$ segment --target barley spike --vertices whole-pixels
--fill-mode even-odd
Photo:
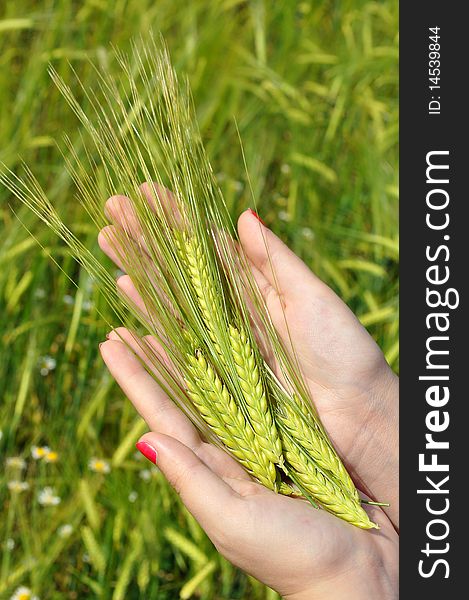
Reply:
[[[356,502],[360,502],[360,498],[357,490],[342,462],[334,450],[325,438],[321,430],[308,414],[308,417],[301,409],[301,405],[297,403],[298,410],[296,410],[288,403],[284,402],[282,408],[283,414],[277,413],[277,420],[288,432],[295,440],[310,456],[322,471],[327,471]]]
[[[230,343],[239,383],[243,393],[247,411],[251,424],[256,434],[259,445],[273,463],[280,465],[284,464],[281,442],[267,399],[254,352],[251,346],[249,339],[245,333],[230,325]]]
[[[219,339],[216,326],[214,328],[214,322],[218,316],[222,314],[222,308],[217,298],[215,291],[215,285],[209,269],[208,263],[200,243],[196,237],[190,237],[186,234],[183,234],[183,244],[184,252],[181,251],[181,243],[177,242],[179,250],[185,260],[188,271],[198,302],[206,329],[218,355],[224,356],[219,344]]]
[[[363,529],[380,528],[371,521],[362,506],[352,498],[336,483],[325,475],[291,438],[288,434],[282,437],[285,456],[288,465],[292,467],[291,476],[294,481],[308,493],[327,511],[354,525]]]
[[[196,356],[188,355],[190,376],[186,378],[187,391],[189,396],[205,421],[226,447],[247,469],[254,476],[264,485],[270,489],[277,491],[277,472],[274,465],[266,456],[259,445],[253,430],[246,421],[241,410],[225,386],[200,351],[197,351]]]

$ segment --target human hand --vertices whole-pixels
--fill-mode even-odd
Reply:
[[[335,598],[357,592],[357,597],[393,597],[397,569],[396,562],[397,537],[390,522],[380,509],[374,508],[372,518],[382,526],[379,533],[362,532],[300,501],[276,495],[251,481],[238,464],[222,451],[203,442],[191,424],[163,394],[157,385],[120,340],[124,338],[138,352],[134,339],[125,331],[118,331],[101,348],[103,357],[114,376],[153,430],[166,435],[150,434],[144,439],[157,450],[158,464],[219,549],[230,560],[288,597],[320,598],[327,593]],[[393,433],[396,423],[395,380],[377,347],[349,310],[330,289],[317,279],[295,255],[247,211],[239,220],[240,239],[280,335],[286,336],[285,317],[319,414],[360,489],[379,497],[390,499],[390,492],[397,483],[396,439]],[[109,200],[106,210],[118,227],[126,212],[131,213],[131,202],[121,197]],[[118,281],[122,290],[137,301],[135,288],[126,276]],[[104,250],[115,259],[105,235],[99,240]],[[272,264],[276,272],[280,294],[276,291],[270,269]],[[265,253],[264,235],[268,245],[270,261]],[[366,584],[366,595],[360,584]],[[193,470],[201,475],[194,478]]]
[[[386,362],[380,349],[346,304],[322,281],[269,229],[258,222],[250,210],[241,215],[238,224],[240,242],[251,263],[254,276],[262,293],[275,326],[287,347],[291,338],[314,403],[329,436],[358,488],[374,499],[389,502],[390,506],[384,509],[396,528],[399,528],[398,475],[398,379]]]

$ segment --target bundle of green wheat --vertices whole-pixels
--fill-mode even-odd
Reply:
[[[188,88],[179,84],[166,51],[158,41],[151,46],[135,45],[129,58],[116,53],[123,75],[118,83],[105,72],[100,72],[100,90],[81,90],[91,108],[85,113],[71,90],[51,68],[52,77],[92,140],[79,151],[66,142],[64,157],[77,189],[77,194],[99,230],[106,226],[101,199],[118,190],[130,200],[130,207],[104,233],[123,269],[129,274],[141,299],[138,304],[117,291],[113,277],[62,221],[29,169],[21,180],[11,173],[2,177],[4,184],[65,241],[74,257],[98,283],[121,323],[135,331],[138,327],[158,342],[149,344],[140,335],[135,338],[145,358],[145,366],[169,396],[191,418],[206,438],[228,450],[258,482],[278,493],[305,497],[312,503],[363,529],[375,527],[362,507],[358,492],[332,445],[316,413],[291,348],[285,348],[271,322],[268,311],[237,240],[237,234],[209,164],[195,121]],[[154,182],[142,189],[141,181]],[[274,357],[268,365],[262,356]]]

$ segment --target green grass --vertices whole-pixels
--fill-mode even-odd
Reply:
[[[250,203],[235,122],[239,128],[262,218],[344,298],[380,344],[393,368],[398,369],[397,126],[397,1],[323,0],[315,2],[210,0],[92,0],[79,2],[68,0],[19,0],[0,4],[0,161],[21,173],[20,157],[33,167],[62,214],[98,253],[93,231],[75,199],[56,143],[66,131],[77,146],[80,142],[78,124],[46,74],[49,61],[67,79],[69,60],[90,89],[96,80],[87,58],[110,63],[110,43],[126,50],[132,37],[162,30],[176,66],[190,78],[201,129],[216,172],[234,216]],[[170,600],[191,592],[204,599],[266,599],[278,597],[222,560],[158,473],[134,455],[133,445],[143,428],[133,409],[111,381],[98,356],[97,347],[106,332],[97,310],[107,310],[86,274],[79,271],[55,238],[1,188],[0,283],[0,461],[0,598],[9,598],[18,585],[29,585],[41,599],[81,598]],[[31,459],[31,445],[47,445],[60,454],[56,464]],[[37,502],[38,491],[51,485],[62,500],[58,506],[44,507]],[[105,457],[112,467],[109,474],[94,473],[87,466],[92,457]],[[6,484],[13,479],[27,480],[30,489],[13,495]],[[4,463],[10,456],[23,456],[28,464],[22,473]],[[42,251],[15,217],[12,208],[43,245]],[[60,537],[58,530],[64,523],[73,525],[69,537]],[[43,357],[53,358],[56,367],[45,373]],[[49,251],[55,256],[63,271],[50,262]],[[70,275],[79,285],[78,292],[66,277]],[[190,582],[202,570],[202,581]]]

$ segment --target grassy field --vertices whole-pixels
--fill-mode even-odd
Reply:
[[[250,204],[234,118],[238,124],[262,218],[344,298],[381,345],[392,367],[398,368],[397,60],[397,1],[373,2],[358,0],[302,2],[250,0],[87,0],[0,1],[0,162],[21,173],[20,156],[32,167],[67,220],[98,253],[94,232],[73,197],[72,187],[55,144],[65,131],[80,146],[78,124],[46,74],[49,62],[67,79],[71,64],[91,90],[96,80],[87,58],[113,68],[109,45],[125,49],[133,36],[147,35],[150,29],[163,32],[178,70],[190,77],[201,129],[216,172],[234,216]],[[86,598],[159,600],[196,597],[204,599],[272,599],[278,596],[224,562],[158,473],[134,453],[134,443],[145,428],[103,367],[96,348],[107,332],[96,311],[107,310],[89,278],[79,271],[53,236],[0,188],[0,599],[8,599],[23,584],[42,600]],[[13,214],[13,210],[43,245],[41,249]],[[49,261],[49,252],[59,261],[62,272]],[[75,289],[67,274],[79,284]]]

